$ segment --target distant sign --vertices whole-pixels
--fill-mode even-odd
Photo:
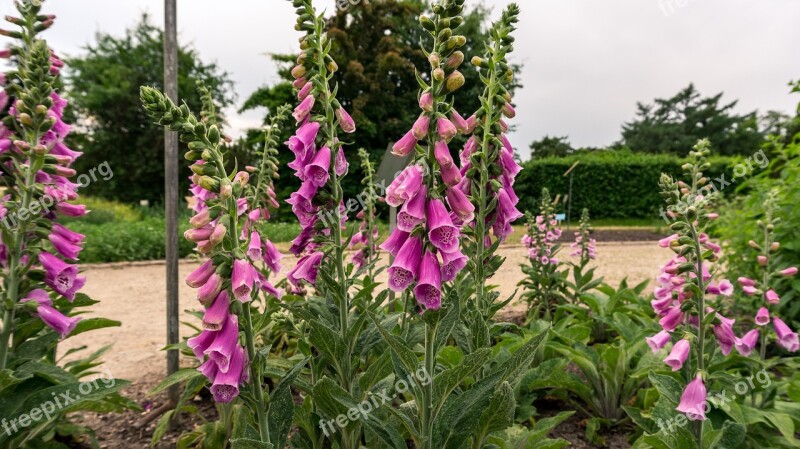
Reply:
[[[555,218],[556,218],[557,221],[564,221],[566,218],[566,214],[562,213],[560,214],[556,214]]]

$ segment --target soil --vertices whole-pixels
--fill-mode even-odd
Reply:
[[[163,396],[149,397],[146,393],[164,377],[166,362],[164,348],[166,339],[165,270],[164,262],[157,262],[93,265],[85,266],[85,273],[88,280],[83,292],[100,302],[93,307],[91,315],[122,321],[121,327],[97,330],[68,339],[58,349],[63,352],[86,344],[89,352],[105,345],[114,345],[105,355],[103,368],[117,378],[130,380],[133,384],[124,391],[146,410],[157,409],[164,401]],[[671,251],[657,247],[652,241],[661,236],[645,231],[626,231],[600,231],[596,233],[598,258],[591,266],[597,266],[596,276],[602,276],[608,284],[617,285],[625,277],[631,285],[656,277],[660,266],[671,256]],[[88,415],[83,418],[95,428],[103,448],[147,448],[157,420],[138,430],[133,424],[141,419],[140,413],[128,412],[121,415]],[[490,283],[498,285],[502,298],[512,294],[523,275],[517,267],[526,261],[526,250],[521,246],[504,246],[498,252],[508,260]],[[575,448],[597,447],[588,444],[583,438],[585,429],[580,418],[573,417],[558,428],[555,434],[573,442]],[[179,294],[181,310],[195,310],[199,308],[191,289],[181,281]],[[183,260],[179,267],[181,279],[199,265],[198,261]],[[623,434],[620,438],[610,435],[606,448],[628,448]],[[197,402],[202,415],[212,418],[216,412],[209,401]],[[169,432],[158,448],[173,447],[180,430]],[[202,419],[195,416],[186,416],[181,423],[180,429],[189,429]],[[524,304],[512,303],[504,313],[512,316],[524,311]],[[194,332],[185,322],[180,330],[184,335]],[[183,315],[180,320],[193,322],[194,318]],[[184,359],[181,364],[192,365],[193,361]],[[288,267],[292,261],[287,257],[284,266]],[[622,240],[611,243],[612,238]]]

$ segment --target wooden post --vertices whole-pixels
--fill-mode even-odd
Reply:
[[[178,256],[178,209],[179,205],[178,186],[178,136],[176,132],[165,131],[165,149],[164,153],[165,171],[166,258],[167,320],[167,345],[178,345],[179,339]],[[164,63],[164,84],[165,94],[178,105],[178,57],[176,0],[165,0]],[[179,351],[175,349],[169,349],[167,355],[167,374],[171,375],[179,369]],[[179,393],[179,386],[175,385],[169,389],[169,399],[173,404],[177,404]]]

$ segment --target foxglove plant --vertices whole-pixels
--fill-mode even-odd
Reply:
[[[580,296],[602,283],[602,279],[594,279],[594,274],[595,268],[591,268],[584,272],[590,262],[597,258],[596,243],[595,239],[591,237],[592,229],[590,223],[588,209],[584,208],[582,211],[579,230],[574,233],[575,241],[570,245],[571,251],[570,256],[579,258],[579,263],[572,263],[573,280],[570,285],[571,295],[572,300],[576,303],[580,300]]]
[[[422,113],[410,131],[393,146],[394,152],[401,156],[413,155],[412,162],[387,188],[386,203],[399,208],[397,228],[381,246],[396,257],[389,269],[389,288],[397,292],[411,291],[417,303],[420,319],[411,321],[411,329],[400,328],[401,338],[392,334],[372,315],[374,322],[390,348],[396,378],[407,379],[412,376],[428,382],[414,382],[407,390],[409,401],[393,412],[403,427],[403,434],[414,441],[414,447],[424,449],[444,447],[484,447],[491,433],[505,428],[511,424],[502,417],[514,416],[513,385],[525,367],[529,366],[536,350],[543,340],[545,332],[523,338],[523,343],[510,358],[495,360],[489,347],[471,343],[486,340],[489,327],[488,318],[479,313],[470,321],[467,312],[472,291],[450,284],[467,264],[467,257],[460,250],[460,240],[465,224],[473,220],[474,208],[458,186],[464,177],[450,156],[447,142],[460,131],[468,134],[472,126],[452,108],[454,92],[463,85],[463,77],[458,69],[464,58],[460,50],[466,39],[457,33],[462,23],[463,0],[442,0],[432,5],[433,16],[420,16],[420,23],[432,39],[431,47],[423,47],[432,71],[418,77],[420,88],[419,103]],[[436,357],[452,336],[467,353],[460,362],[439,364]],[[512,19],[516,16],[517,6],[511,5],[499,24],[494,25],[495,37],[508,31]],[[414,327],[419,324],[425,327],[424,333],[422,367],[414,350]],[[490,107],[491,118],[484,120],[494,136],[499,136],[499,130],[490,123],[497,118],[498,111]],[[509,50],[510,39],[506,37],[497,45]],[[498,213],[490,199],[485,213]],[[501,192],[494,179],[492,193]],[[406,447],[402,440],[391,447]],[[487,140],[494,145],[498,141],[493,137]],[[470,179],[478,184],[479,192],[481,180]],[[490,170],[492,176],[501,175]]]
[[[737,350],[741,355],[746,357],[750,355],[758,344],[760,360],[765,361],[767,347],[770,334],[765,326],[771,322],[777,337],[777,343],[788,351],[793,352],[800,350],[800,338],[777,314],[781,299],[776,290],[778,278],[795,277],[798,271],[797,267],[786,267],[779,269],[779,252],[781,247],[780,242],[774,240],[775,229],[781,220],[776,215],[776,191],[768,192],[764,205],[764,220],[758,220],[757,225],[762,231],[761,242],[750,241],[750,247],[758,253],[755,260],[762,274],[761,279],[756,280],[745,277],[739,277],[737,281],[745,295],[758,299],[761,304],[756,304],[758,311],[754,318],[754,322],[757,327],[746,332],[741,338],[735,337],[734,343]]]
[[[229,174],[222,145],[224,140],[217,126],[197,119],[185,105],[178,107],[158,90],[148,87],[141,87],[141,98],[146,111],[159,124],[180,134],[180,140],[188,144],[187,160],[197,162],[191,166],[196,190],[203,203],[190,222],[194,230],[203,230],[210,236],[199,245],[209,257],[201,266],[187,276],[186,283],[197,290],[197,299],[204,308],[202,332],[186,342],[202,365],[198,369],[211,383],[210,389],[218,403],[229,403],[243,392],[242,398],[253,419],[251,425],[257,430],[259,442],[283,441],[288,430],[279,428],[279,435],[271,435],[268,422],[270,418],[269,395],[264,392],[263,375],[266,364],[266,354],[256,350],[257,327],[252,317],[251,301],[255,300],[259,289],[276,296],[280,294],[254,265],[253,240],[261,240],[253,222],[261,216],[261,209],[250,210],[250,206],[259,202],[248,203],[250,175],[245,171]],[[240,341],[241,332],[245,337]]]
[[[675,220],[670,227],[676,233],[660,241],[659,245],[670,249],[676,254],[662,269],[651,305],[658,316],[662,330],[646,340],[655,353],[674,339],[675,343],[664,360],[673,371],[682,371],[686,385],[676,410],[686,415],[689,420],[697,421],[694,437],[698,447],[702,447],[706,414],[707,385],[716,375],[708,369],[718,346],[723,355],[729,355],[735,343],[734,321],[718,313],[719,305],[712,307],[711,298],[728,298],[733,292],[733,285],[727,280],[714,281],[715,262],[719,259],[720,247],[704,232],[707,226],[717,215],[711,208],[717,193],[712,192],[703,173],[709,166],[706,158],[710,153],[708,140],[700,140],[690,154],[690,161],[683,166],[688,182],[676,181],[668,175],[662,175],[659,184],[667,205],[668,214]],[[711,337],[716,336],[716,345]]]
[[[473,219],[474,206],[468,200],[457,201],[455,196],[465,197],[457,186],[464,179],[451,155],[447,144],[460,132],[465,134],[469,129],[467,122],[452,106],[454,93],[464,85],[464,75],[458,70],[464,59],[464,54],[459,49],[466,44],[466,38],[455,31],[463,22],[462,13],[464,0],[444,0],[433,5],[433,17],[421,16],[420,23],[433,40],[430,50],[423,48],[430,65],[429,76],[417,78],[420,85],[419,104],[421,114],[412,127],[393,147],[393,153],[403,157],[412,155],[413,161],[387,188],[386,203],[400,208],[397,218],[397,227],[382,247],[395,257],[388,271],[390,289],[396,292],[412,291],[421,313],[439,310],[442,306],[443,284],[452,281],[465,266],[468,258],[460,250],[460,225]],[[417,432],[412,433],[418,448],[434,448],[434,424],[441,406],[434,406],[434,379],[414,391],[418,423]],[[428,376],[434,376],[436,363],[437,321],[429,318],[426,322],[424,368]],[[408,367],[412,373],[417,367]],[[449,310],[457,308],[450,304]]]
[[[38,39],[37,34],[53,25],[54,16],[38,15],[39,7],[26,3],[17,3],[22,18],[7,17],[8,21],[20,27],[19,31],[0,30],[0,34],[18,39],[19,43],[12,46],[5,56],[16,56],[17,69],[2,75],[3,92],[2,97],[3,120],[0,129],[0,161],[7,186],[0,211],[4,226],[0,250],[4,281],[2,306],[3,320],[0,335],[0,371],[6,369],[15,329],[25,324],[25,316],[31,313],[64,338],[72,332],[81,318],[67,316],[55,306],[50,294],[72,303],[85,282],[74,262],[82,249],[84,236],[54,221],[60,216],[82,217],[87,211],[84,206],[68,202],[77,200],[78,185],[69,180],[77,173],[70,166],[81,153],[69,149],[63,142],[72,127],[63,121],[63,113],[68,103],[53,89],[63,64],[43,40]],[[23,341],[15,340],[13,346],[19,346]]]
[[[96,388],[88,398],[77,399],[69,405],[37,418],[31,412],[32,424],[18,427],[13,422],[30,411],[31,404],[41,404],[43,392],[54,397],[75,390],[83,377],[97,373],[97,358],[102,351],[88,358],[76,359],[74,355],[63,367],[56,364],[56,347],[59,341],[75,334],[103,327],[118,326],[118,322],[98,318],[82,319],[76,311],[96,302],[79,292],[86,282],[76,265],[86,237],[57,222],[62,217],[78,217],[87,213],[86,207],[76,203],[79,185],[69,180],[77,173],[70,166],[82,153],[69,149],[64,142],[72,127],[63,120],[67,102],[56,90],[62,62],[39,34],[53,26],[55,17],[41,13],[41,2],[15,1],[20,17],[6,16],[6,21],[19,28],[15,30],[0,30],[0,34],[15,39],[0,55],[9,59],[10,70],[0,75],[0,163],[4,195],[0,201],[0,217],[3,227],[0,237],[0,265],[2,269],[0,291],[0,313],[3,317],[0,332],[0,375],[4,380],[0,386],[0,419],[6,427],[0,434],[0,448],[42,447],[69,444],[73,437],[80,435],[94,439],[92,430],[65,420],[66,413],[94,409],[121,411],[132,405],[116,392],[128,382],[109,378],[104,388]]]
[[[516,175],[522,170],[514,158],[514,150],[505,134],[508,128],[504,118],[513,118],[515,114],[510,93],[513,81],[513,73],[506,58],[513,50],[513,32],[518,21],[519,8],[512,3],[490,30],[490,41],[486,43],[486,54],[482,57],[473,57],[471,63],[480,69],[485,88],[480,98],[482,106],[467,122],[474,131],[461,153],[462,173],[464,177],[458,186],[449,188],[446,195],[450,206],[460,220],[469,223],[475,215],[475,224],[466,231],[474,237],[464,245],[470,257],[469,271],[475,280],[477,306],[486,321],[507,302],[495,305],[496,294],[489,295],[485,281],[493,276],[503,259],[494,255],[498,245],[513,232],[512,223],[524,215],[516,208],[518,200],[513,187]],[[463,203],[463,194],[470,195],[474,206]],[[494,243],[489,231],[494,235]]]
[[[374,278],[374,266],[380,256],[377,245],[378,231],[376,224],[376,203],[381,199],[376,191],[374,178],[375,174],[374,164],[370,161],[369,154],[365,149],[358,149],[365,175],[362,181],[366,188],[360,196],[363,209],[357,213],[357,218],[361,220],[358,231],[350,240],[350,246],[363,245],[353,256],[351,262],[360,270],[365,269],[369,278]]]
[[[553,202],[547,189],[543,189],[540,207],[540,214],[535,217],[528,215],[527,234],[523,236],[521,240],[528,253],[529,265],[522,265],[522,271],[527,277],[519,283],[525,290],[522,297],[528,304],[527,316],[529,321],[540,318],[549,320],[554,316],[557,306],[565,300],[565,273],[558,270],[560,266],[558,256],[561,247],[558,241],[562,233],[557,221]]]
[[[343,412],[339,406],[324,399],[333,395],[358,403],[370,397],[375,383],[357,381],[369,363],[369,351],[361,348],[362,334],[368,331],[366,311],[379,305],[388,293],[382,292],[373,300],[370,296],[377,286],[374,280],[360,280],[345,259],[345,251],[349,243],[343,231],[347,218],[342,183],[349,169],[344,150],[344,134],[355,133],[356,123],[336,97],[337,88],[330,83],[338,67],[330,55],[332,42],[326,32],[326,24],[322,15],[316,12],[310,0],[291,0],[297,15],[296,30],[303,32],[296,66],[291,70],[298,103],[293,113],[299,129],[286,143],[295,159],[288,164],[302,184],[287,200],[303,228],[289,250],[300,259],[286,277],[295,290],[309,286],[314,288],[305,301],[292,307],[292,313],[302,323],[298,333],[303,343],[298,348],[308,356],[312,356],[309,387],[303,408],[309,415],[300,420],[298,437],[312,447],[332,444],[343,449],[358,449],[361,445],[364,425],[375,431],[377,425],[373,418],[353,423],[331,432],[324,425],[325,420],[334,420]],[[361,289],[351,296],[351,286],[357,285]]]

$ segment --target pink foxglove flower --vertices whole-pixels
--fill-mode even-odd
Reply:
[[[794,276],[798,273],[798,268],[796,267],[790,267],[784,269],[780,271],[779,272],[780,275],[789,277]]]
[[[398,228],[396,228],[389,236],[380,246],[380,248],[388,252],[393,256],[396,256],[408,238],[410,234],[409,233]]]
[[[319,151],[312,160],[310,164],[305,169],[305,177],[317,188],[324,186],[327,182],[329,178],[330,165],[331,161],[331,151],[329,147],[325,146],[319,150]]]
[[[422,255],[422,239],[418,236],[414,236],[407,239],[399,251],[388,271],[390,289],[397,292],[401,292],[410,286],[416,279],[417,274]]]
[[[427,135],[429,131],[430,121],[430,117],[426,114],[421,114],[412,127],[412,134],[416,140],[420,140],[424,139]]]
[[[766,300],[769,304],[776,305],[780,303],[780,298],[776,292],[771,289],[766,292],[765,297]]]
[[[203,328],[212,331],[217,331],[221,329],[223,325],[227,320],[230,313],[230,298],[227,291],[223,290],[217,296],[211,305],[206,310],[203,317]]]
[[[56,292],[64,296],[71,301],[74,300],[76,292],[85,285],[85,278],[78,276],[78,268],[74,265],[67,264],[48,252],[43,252],[38,255],[39,262],[43,267],[45,271],[45,282]]]
[[[450,282],[454,280],[459,272],[466,266],[468,259],[466,255],[464,255],[460,250],[452,253],[442,253],[442,266],[441,264],[442,280],[445,282]]]
[[[755,317],[755,323],[760,326],[768,325],[770,321],[770,315],[769,310],[765,307],[761,307],[758,311]]]
[[[298,286],[300,281],[305,281],[313,285],[316,284],[318,269],[324,255],[321,251],[317,251],[301,258],[295,267],[287,274],[287,278],[293,285]]]
[[[680,402],[676,410],[685,414],[691,420],[706,420],[705,412],[707,395],[706,387],[703,382],[701,375],[698,373],[694,380],[689,383],[682,394]]]
[[[210,390],[214,397],[215,401],[222,403],[229,403],[239,395],[239,386],[245,382],[245,358],[246,356],[241,346],[235,346],[228,367],[224,372],[217,363],[218,370],[214,376]]]
[[[450,253],[458,250],[459,240],[459,232],[458,228],[454,226],[449,214],[441,200],[437,199],[433,199],[429,201],[427,206],[428,236],[432,245],[438,249],[446,253]]]
[[[410,200],[404,203],[397,215],[397,225],[398,229],[408,232],[412,232],[416,226],[426,221],[426,210],[427,190],[426,185],[421,185]]]
[[[418,303],[426,309],[436,310],[440,308],[441,304],[441,268],[436,254],[430,251],[426,251],[419,266],[419,280],[414,290],[414,294]]]
[[[352,133],[356,131],[356,126],[354,121],[347,111],[343,108],[338,108],[335,112],[338,124],[345,133]]]
[[[670,341],[671,336],[668,331],[663,330],[658,333],[650,337],[646,337],[646,342],[653,352],[653,353],[657,353],[661,349]]]
[[[410,130],[398,141],[393,145],[392,149],[392,153],[398,156],[407,156],[413,152],[416,147],[417,143],[417,139],[414,135],[414,131]]]
[[[773,317],[773,325],[777,335],[779,344],[790,352],[796,352],[800,347],[800,340],[797,333],[793,331],[778,317]]]
[[[234,314],[230,314],[220,330],[214,333],[214,339],[207,347],[204,351],[205,355],[215,362],[220,372],[226,373],[229,372],[231,359],[236,349],[240,347],[238,341],[238,335],[239,331],[238,324],[238,317]]]
[[[689,341],[685,339],[680,339],[673,347],[670,353],[664,361],[672,368],[672,371],[677,371],[681,369],[689,355],[690,349],[690,345]]]
[[[742,339],[736,338],[735,341],[735,346],[737,350],[742,356],[746,357],[750,355],[753,351],[758,342],[759,336],[759,329],[752,329],[741,338]]]

